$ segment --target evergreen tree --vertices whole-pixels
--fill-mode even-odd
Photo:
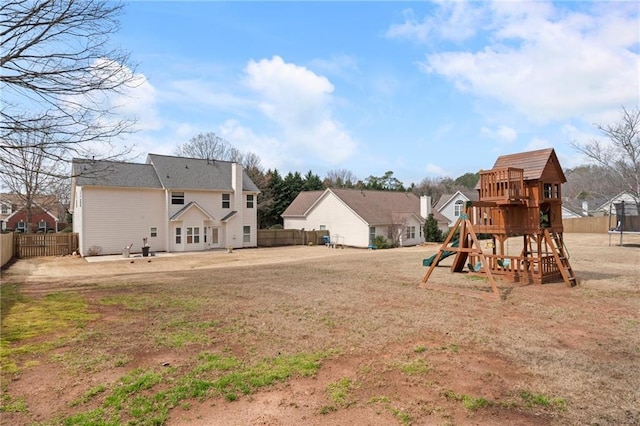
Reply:
[[[430,214],[425,222],[424,229],[425,241],[430,242],[440,242],[444,241],[444,236],[443,232],[439,229],[438,224],[436,219],[435,219],[433,214]]]

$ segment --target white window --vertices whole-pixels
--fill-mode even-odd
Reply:
[[[464,202],[461,200],[457,200],[454,205],[454,216],[458,217],[459,216],[460,216],[463,211]]]
[[[187,227],[186,230],[186,244],[192,244],[193,242],[193,228],[191,227]]]
[[[248,195],[247,196],[247,208],[254,208],[254,195],[250,194]]]
[[[1,210],[1,214],[7,214],[9,213],[9,209],[7,205],[3,204],[2,203]]]
[[[408,239],[415,239],[415,226],[407,226],[405,232],[405,238]]]
[[[175,243],[177,244],[181,244],[181,235],[182,237],[181,231],[181,227],[180,229],[179,227],[175,229]]]
[[[251,227],[249,226],[243,226],[243,242],[248,243],[251,241]]]
[[[326,225],[319,225],[319,230],[326,230]]]
[[[374,227],[370,227],[369,230],[369,242],[372,243],[376,236],[376,228]]]
[[[42,231],[46,232],[47,230],[47,222],[43,221],[40,221],[38,224],[38,231]]]
[[[199,227],[194,227],[194,242],[195,244],[199,244],[200,242],[200,238]]]
[[[222,208],[230,208],[230,194],[226,193],[228,194],[222,194]]]
[[[21,232],[25,232],[26,230],[26,223],[23,221],[21,221],[17,223],[16,229]]]
[[[172,192],[171,195],[171,204],[176,205],[182,205],[185,203],[185,199],[184,192]]]
[[[155,238],[153,237],[157,237],[157,227],[150,227],[150,237]]]

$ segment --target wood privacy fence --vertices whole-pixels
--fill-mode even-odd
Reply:
[[[11,231],[10,233],[4,233],[0,234],[0,250],[1,254],[0,259],[0,267],[2,267],[12,259],[14,255],[14,235]]]
[[[329,230],[315,231],[309,231],[293,229],[263,229],[258,230],[257,239],[257,247],[291,246],[289,245],[306,245],[311,244],[316,245],[320,245],[324,244],[323,240],[323,236],[329,236]]]
[[[68,255],[77,250],[78,244],[78,233],[57,233],[35,234],[22,234],[16,233],[14,237],[14,252],[17,257],[21,258],[41,256],[53,256]]]
[[[563,229],[565,233],[608,233],[610,220],[609,216],[601,216],[599,217],[590,217],[563,219]],[[615,217],[611,219],[612,226],[615,227]]]

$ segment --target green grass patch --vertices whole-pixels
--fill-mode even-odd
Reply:
[[[30,299],[19,293],[18,288],[12,285],[2,285],[0,295],[2,306],[2,334],[0,340],[0,364],[3,371],[9,373],[19,371],[19,366],[16,358],[20,355],[32,353],[42,353],[62,344],[65,338],[73,337],[89,321],[96,319],[98,315],[89,313],[87,302],[78,295],[71,293],[53,293],[38,299]],[[35,343],[27,340],[45,337],[49,339]],[[53,335],[53,339],[48,337]]]
[[[72,407],[75,406],[88,403],[91,400],[98,395],[106,391],[107,387],[101,384],[90,389],[86,392],[79,398],[74,401],[70,404]]]
[[[347,406],[351,404],[349,399],[351,392],[354,388],[354,385],[350,379],[345,377],[335,382],[328,384],[326,390],[328,395],[332,402],[338,406]]]
[[[415,347],[413,351],[416,353],[422,353],[427,351],[427,347],[422,345],[420,346]]]
[[[411,425],[411,419],[408,413],[400,409],[395,408],[391,408],[390,410],[394,417],[400,421],[402,425],[408,426]]]
[[[467,409],[473,411],[486,407],[492,404],[491,402],[484,398],[480,397],[475,397],[467,395],[462,394],[458,394],[450,390],[446,390],[444,394],[447,399],[462,402],[462,405]]]
[[[519,395],[526,407],[531,408],[536,406],[555,409],[563,412],[566,408],[567,403],[564,398],[560,398],[550,397],[546,395],[542,394],[535,394],[528,391],[521,391]]]
[[[423,374],[429,372],[432,368],[424,359],[420,358],[402,363],[399,366],[401,372],[408,375],[414,375]]]
[[[28,411],[28,407],[23,397],[15,398],[5,392],[4,391],[0,400],[0,412],[21,412],[23,413]]]

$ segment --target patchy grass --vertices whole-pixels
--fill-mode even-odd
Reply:
[[[25,354],[43,353],[63,344],[76,335],[84,328],[87,322],[97,318],[96,314],[88,313],[88,303],[78,295],[71,293],[51,293],[39,299],[30,299],[20,294],[15,285],[2,285],[0,297],[2,302],[2,331],[0,339],[0,364],[3,372],[17,372],[20,368],[18,359],[20,355]]]

